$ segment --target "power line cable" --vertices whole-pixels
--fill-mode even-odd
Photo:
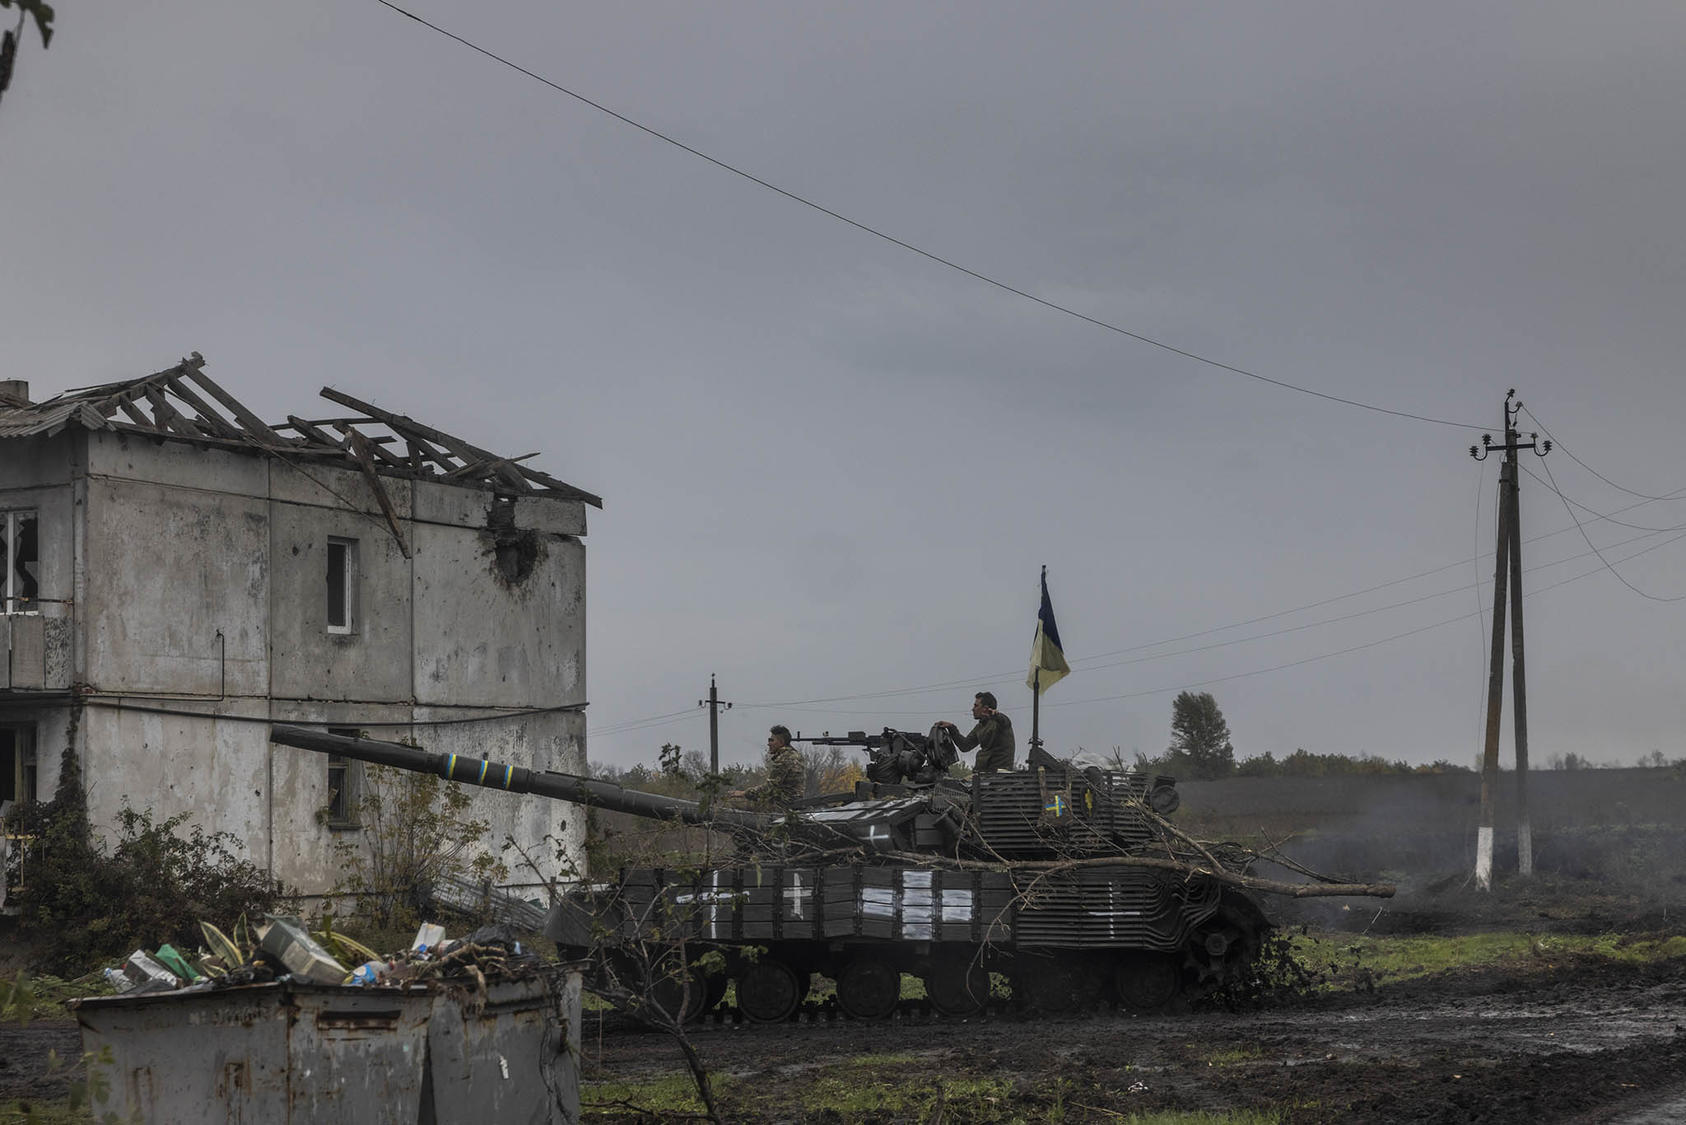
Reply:
[[[1212,685],[1289,669],[1376,647],[1460,622],[1481,617],[1485,611],[1479,608],[1470,612],[1360,644],[1284,663],[1177,685],[1084,699],[1045,703],[1043,707],[1065,707],[1146,697]],[[868,711],[824,709],[791,706],[785,709],[809,713],[831,715],[930,715],[930,710],[890,710],[876,709]],[[1601,572],[1602,567],[1595,567],[1569,576],[1525,594],[1529,598]],[[1641,549],[1616,561],[1626,562],[1686,539],[1686,531],[1661,542]],[[1649,537],[1641,536],[1627,542]]]
[[[364,728],[429,728],[495,722],[538,715],[583,711],[588,704],[582,702],[545,707],[517,709],[476,716],[409,720],[346,718],[278,718],[155,706],[136,702],[123,697],[107,697],[92,692],[77,699],[81,705],[142,713],[269,725],[277,722],[307,725],[327,725]],[[206,699],[207,704],[222,702],[215,699]]]
[[[1608,522],[1617,526],[1645,532],[1660,532],[1665,533],[1680,530],[1686,530],[1686,525],[1678,525],[1662,528],[1631,524],[1600,512],[1595,509],[1568,496],[1555,486],[1555,481],[1549,482],[1531,471],[1525,462],[1518,462],[1519,467],[1544,488],[1557,494],[1561,500],[1602,521]],[[1568,532],[1571,528],[1564,528],[1555,534]]]
[[[1272,638],[1323,626],[1337,624],[1473,590],[1476,594],[1478,620],[1484,624],[1486,611],[1480,597],[1480,590],[1492,582],[1479,576],[1470,584],[1317,621],[1171,652],[1153,653],[1109,664],[1089,665],[1073,671],[1089,672],[1196,654],[1245,643]],[[929,711],[838,711],[808,706],[815,703],[832,702],[853,702],[863,698],[875,698],[884,696],[842,696],[780,704],[739,704],[739,708],[791,710],[831,714],[925,714]],[[1525,572],[1530,574],[1592,556],[1594,552],[1587,552],[1529,567]],[[1654,530],[1613,544],[1614,548],[1645,540],[1659,534],[1686,530],[1686,527]],[[979,677],[955,682],[969,686],[981,683],[992,683],[1014,673],[1003,673],[997,676]],[[915,693],[912,688],[894,694],[902,695]],[[1463,615],[1449,620],[1462,620],[1471,615]]]
[[[700,713],[695,707],[680,711],[610,724],[600,728],[588,731],[589,736],[607,736],[673,724]]]
[[[388,0],[376,0],[384,6],[484,56],[620,122],[733,175],[862,232],[997,289],[1072,318],[1205,365],[1300,394],[1377,413],[1470,430],[1488,429],[1483,425],[1464,423],[1385,407],[1316,390],[1225,363],[1086,314],[963,265],[833,209],[692,146],[522,66]]]
[[[1664,496],[1655,496],[1630,489],[1606,477],[1581,459],[1558,439],[1551,432],[1537,417],[1534,413],[1523,404],[1518,404],[1545,436],[1552,441],[1553,445],[1601,481],[1620,491],[1646,500],[1659,501],[1670,501],[1680,499],[1686,494],[1686,488]]]
[[[1482,559],[1492,557],[1492,551],[1482,552],[1479,547],[1479,516],[1477,517],[1477,551],[1472,557],[1407,576],[1386,581],[1355,591],[1329,597],[1314,602],[1232,623],[1072,660],[1073,672],[1079,672],[1117,665],[1094,665],[1092,661],[1148,650],[1281,618],[1411,582],[1466,565],[1474,564],[1478,567]],[[897,698],[986,683],[994,683],[1017,674],[1015,670],[1006,670],[904,688],[799,699],[739,703],[738,707],[744,709],[773,709],[800,710],[815,704]],[[1646,538],[1653,534],[1666,534],[1686,527],[1653,528],[1623,523],[1608,515],[1598,514],[1597,518],[1646,533],[1614,544],[1618,547]],[[1323,623],[1333,623],[1369,613],[1394,608],[1429,599],[1419,598],[1391,604],[1378,610],[1365,611],[1327,620]],[[1525,542],[1532,545],[1572,531],[1571,526],[1529,537]],[[1477,589],[1486,583],[1477,570],[1477,577],[1472,585],[1428,596],[1434,597],[1469,589]],[[1587,557],[1583,554],[1530,568],[1530,572]],[[1650,502],[1643,500],[1617,510],[1619,514]],[[1186,653],[1180,652],[1162,655],[1181,655]]]
[[[1567,499],[1558,488],[1549,465],[1541,461],[1550,482],[1549,487],[1564,502],[1565,508],[1589,547],[1606,569],[1631,591],[1648,600],[1660,602],[1675,602],[1686,600],[1686,594],[1669,597],[1654,595],[1640,589],[1622,575],[1609,562],[1592,542]]]

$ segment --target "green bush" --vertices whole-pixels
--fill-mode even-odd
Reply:
[[[473,795],[469,787],[447,783],[434,775],[373,765],[365,773],[364,793],[355,806],[364,831],[335,845],[335,856],[341,872],[335,894],[353,899],[357,918],[383,931],[414,929],[438,879],[447,878],[500,882],[509,874],[499,858],[482,848],[490,823],[473,815]]]
[[[61,760],[60,781],[53,800],[13,811],[14,830],[31,837],[25,886],[17,897],[20,935],[30,944],[35,964],[48,971],[77,973],[141,947],[152,949],[165,942],[197,946],[201,918],[227,928],[242,914],[253,916],[272,909],[284,890],[262,868],[237,856],[238,838],[227,832],[210,833],[189,824],[186,812],[157,822],[149,811],[122,810],[117,843],[107,852],[91,832],[80,768],[74,750],[68,747]]]

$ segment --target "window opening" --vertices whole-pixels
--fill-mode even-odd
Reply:
[[[327,628],[330,633],[348,634],[354,632],[357,607],[358,574],[357,569],[357,540],[330,538],[327,547]]]
[[[35,727],[31,726],[0,726],[0,908],[4,908],[8,900],[24,889],[26,853],[32,851],[34,842],[32,837],[14,833],[6,824],[17,805],[33,802],[36,798],[38,785],[35,745]]]
[[[0,565],[4,570],[3,596],[5,614],[38,612],[39,573],[38,518],[35,510],[6,511],[0,518]]]
[[[37,800],[37,784],[38,774],[33,727],[14,727],[0,727],[0,802],[10,801],[20,804]]]
[[[327,777],[328,799],[326,811],[326,822],[330,828],[360,828],[359,809],[361,798],[361,762],[331,753],[327,761]],[[329,727],[327,733],[355,738],[362,736],[359,728]]]

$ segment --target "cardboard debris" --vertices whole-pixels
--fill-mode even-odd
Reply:
[[[299,919],[269,916],[270,920],[260,931],[260,948],[277,959],[297,978],[320,984],[336,985],[344,982],[350,972],[312,938]]]
[[[173,990],[181,987],[183,982],[144,951],[137,948],[124,963],[120,971],[134,984],[129,992],[152,992]]]

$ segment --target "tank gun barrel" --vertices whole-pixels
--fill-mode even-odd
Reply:
[[[656,819],[677,819],[686,823],[766,830],[777,818],[750,810],[723,807],[625,789],[612,783],[570,774],[538,770],[449,753],[437,753],[386,741],[350,737],[279,723],[271,728],[271,742],[414,772],[431,773],[453,782],[539,796]]]

